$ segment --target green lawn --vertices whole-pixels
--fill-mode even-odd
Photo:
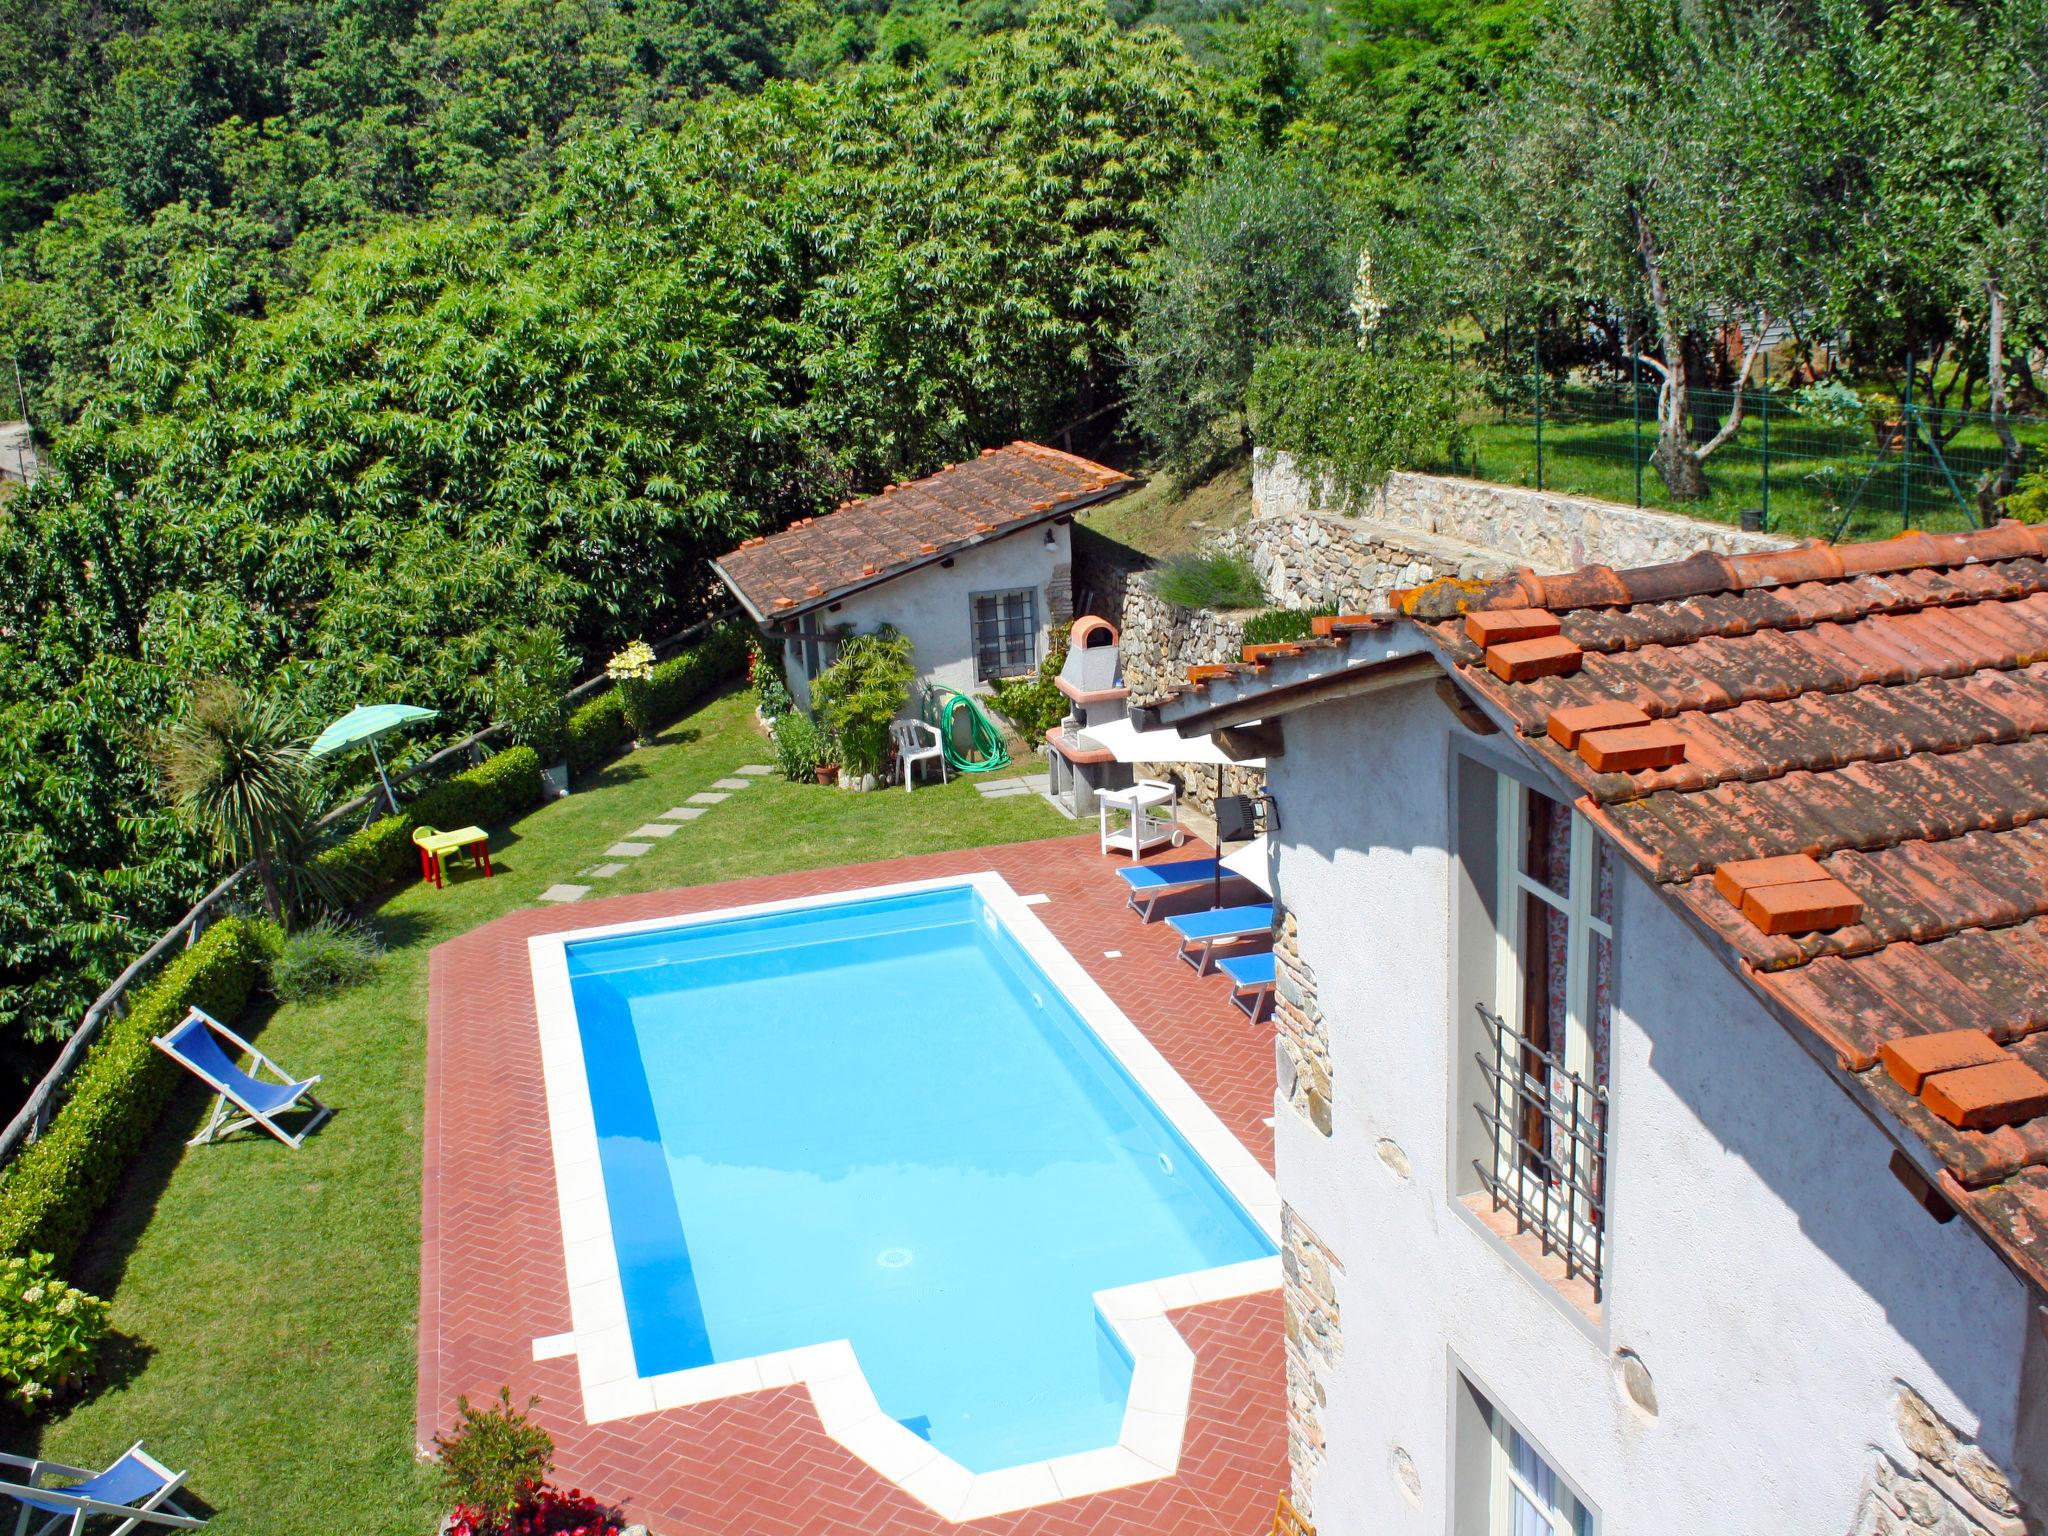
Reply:
[[[497,879],[467,878],[443,891],[414,884],[393,897],[374,916],[392,949],[375,982],[319,1004],[278,1007],[256,1017],[263,1047],[293,1071],[322,1073],[336,1116],[296,1154],[265,1138],[184,1150],[204,1108],[196,1084],[181,1092],[78,1265],[76,1282],[111,1299],[123,1342],[95,1393],[37,1432],[10,1431],[9,1447],[96,1466],[140,1437],[172,1465],[191,1467],[197,1499],[219,1510],[211,1528],[222,1536],[429,1536],[440,1512],[431,1473],[414,1458],[415,1343],[427,954],[436,943],[528,903],[558,880],[589,884],[604,895],[1056,835],[1074,828],[1036,795],[983,800],[968,783],[859,796],[768,777],[711,809],[610,880],[577,880],[614,841],[742,764],[773,761],[742,693],[712,703],[492,840]]]

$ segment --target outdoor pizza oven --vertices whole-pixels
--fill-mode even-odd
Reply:
[[[1078,617],[1070,627],[1068,651],[1055,685],[1069,701],[1069,711],[1059,726],[1047,733],[1052,796],[1077,817],[1095,814],[1098,791],[1126,787],[1133,782],[1131,765],[1117,761],[1113,754],[1080,738],[1085,729],[1125,717],[1129,690],[1123,683],[1117,626],[1096,615]]]

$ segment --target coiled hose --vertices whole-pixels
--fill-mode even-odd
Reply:
[[[970,696],[944,685],[931,685],[925,690],[921,711],[925,720],[939,730],[945,762],[952,771],[970,774],[993,772],[1009,766],[1011,760],[1001,732]],[[964,708],[968,717],[968,738],[975,756],[969,757],[956,748],[954,717]]]

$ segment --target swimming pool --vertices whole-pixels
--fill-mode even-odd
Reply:
[[[877,1467],[955,1519],[1172,1471],[1193,1359],[1164,1314],[1169,1308],[1277,1285],[1272,1181],[999,877],[984,875],[534,939],[533,954],[585,1414],[608,1418],[801,1380],[829,1430]]]

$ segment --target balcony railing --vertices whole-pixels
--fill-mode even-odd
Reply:
[[[1535,1235],[1544,1253],[1561,1259],[1567,1277],[1584,1278],[1600,1300],[1604,1275],[1607,1091],[1568,1069],[1560,1053],[1541,1048],[1482,1004],[1478,1009],[1487,1038],[1477,1055],[1487,1095],[1475,1107],[1486,1130],[1489,1149],[1473,1164],[1497,1211],[1512,1213],[1518,1233]]]

